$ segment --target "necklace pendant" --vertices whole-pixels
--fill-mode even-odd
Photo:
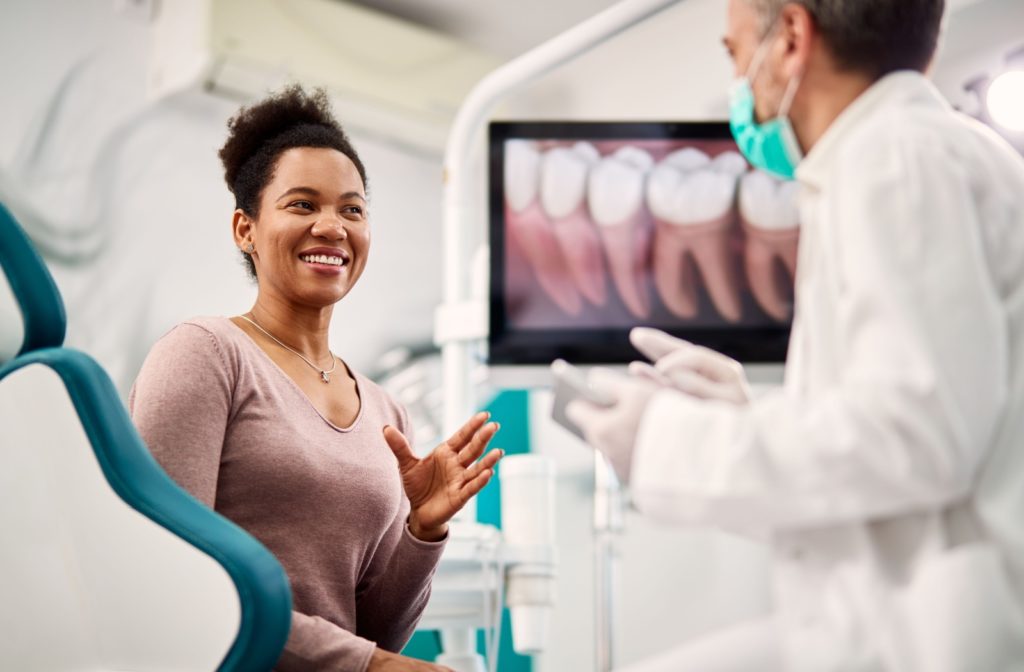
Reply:
[[[326,384],[330,382],[329,373],[323,369],[320,373],[320,374],[322,381]]]

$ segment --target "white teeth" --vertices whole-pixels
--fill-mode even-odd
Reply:
[[[601,156],[599,151],[592,143],[586,142],[576,142],[571,149],[592,164],[600,160]]]
[[[343,266],[345,262],[344,258],[335,256],[321,255],[301,255],[300,259],[309,263],[318,263],[339,266]]]
[[[649,167],[653,164],[653,158],[645,151],[638,148],[624,147],[600,161],[592,170],[589,178],[588,201],[589,207],[595,222],[603,226],[610,226],[618,224],[633,216],[643,204],[644,184]]]
[[[703,167],[707,166],[711,161],[707,154],[695,148],[686,148],[669,153],[661,163],[670,165],[687,172],[696,170]]]
[[[623,146],[614,152],[612,156],[617,159],[628,164],[632,165],[646,173],[654,166],[654,159],[650,153],[642,149],[631,146]]]
[[[540,153],[534,143],[523,140],[511,140],[506,143],[505,150],[505,170],[504,174],[505,192],[510,206],[517,212],[523,211],[536,200],[539,185]]]
[[[720,153],[712,162],[713,168],[718,172],[728,174],[737,177],[745,173],[748,169],[748,164],[742,155],[737,152],[731,151]]]
[[[754,171],[741,177],[739,199],[740,211],[744,219],[753,226],[764,229],[775,230],[793,229],[799,226],[799,220],[797,199],[798,183],[779,180],[768,174],[761,171]]]
[[[543,208],[552,219],[566,217],[576,210],[585,199],[587,188],[587,177],[593,162],[586,150],[581,151],[559,147],[551,150],[544,155],[541,166],[540,195]]]
[[[670,154],[652,172],[648,182],[647,196],[650,209],[655,216],[661,220],[680,225],[704,223],[721,217],[732,207],[735,195],[739,165],[734,157],[724,154],[712,162],[706,154],[690,147]]]

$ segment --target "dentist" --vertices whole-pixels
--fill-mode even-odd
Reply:
[[[1024,161],[991,131],[953,111],[923,74],[935,55],[944,0],[729,0],[726,45],[739,78],[732,91],[731,122],[739,146],[753,165],[800,182],[802,235],[796,283],[796,309],[783,386],[752,396],[737,362],[653,330],[635,329],[632,341],[655,365],[635,365],[626,381],[596,370],[593,383],[616,395],[619,403],[605,409],[574,401],[568,412],[629,485],[639,510],[669,521],[714,525],[766,538],[773,549],[775,609],[770,617],[703,638],[638,668],[643,670],[996,671],[1024,669],[1024,200]]]

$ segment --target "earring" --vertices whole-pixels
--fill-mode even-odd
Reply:
[[[246,246],[244,250],[246,253],[251,255],[255,250],[254,246],[251,242],[246,245]]]

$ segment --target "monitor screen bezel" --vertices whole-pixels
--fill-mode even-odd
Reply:
[[[581,364],[623,364],[640,356],[628,341],[629,328],[583,329],[517,330],[508,323],[505,299],[504,160],[504,143],[510,139],[571,141],[634,140],[733,140],[727,121],[682,122],[678,121],[604,122],[590,121],[491,121],[488,134],[488,196],[490,258],[488,363],[497,365],[544,364],[558,358]],[[668,330],[673,335],[709,347],[744,363],[779,363],[785,361],[791,324],[775,326],[732,328],[705,328],[681,327]]]

